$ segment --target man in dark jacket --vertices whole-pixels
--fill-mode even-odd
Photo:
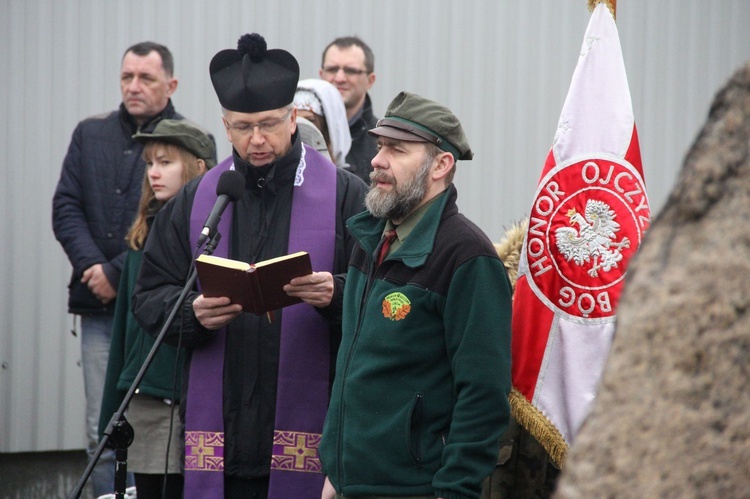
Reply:
[[[218,178],[233,174],[245,179],[240,197],[223,214],[217,230],[221,236],[214,255],[255,263],[302,250],[309,252],[315,272],[284,288],[320,309],[303,303],[273,311],[272,319],[244,311],[226,297],[207,297],[192,289],[166,336],[166,341],[188,347],[182,404],[185,412],[185,497],[318,498],[323,484],[317,450],[329,395],[332,361],[338,345],[343,275],[353,244],[344,227],[346,219],[362,211],[366,187],[360,179],[336,166],[299,139],[293,102],[299,75],[299,66],[292,54],[280,49],[267,50],[265,39],[256,33],[240,37],[237,49],[222,50],[214,56],[208,69],[223,112],[223,121],[234,153],[201,178],[192,182],[158,213],[144,251],[142,266],[134,296],[134,313],[141,326],[152,335],[160,333],[184,286],[195,254],[200,252],[199,235],[217,197]]]
[[[331,42],[323,52],[321,68],[319,72],[321,78],[335,85],[341,94],[344,100],[352,141],[346,160],[350,171],[361,178],[369,185],[369,175],[372,170],[371,160],[377,152],[376,140],[366,132],[375,127],[377,119],[373,114],[371,102],[368,92],[377,79],[374,70],[374,55],[369,46],[358,37],[340,37]]]
[[[351,258],[344,296],[342,339],[320,453],[327,480],[322,498],[349,497],[479,498],[482,480],[491,472],[497,457],[500,437],[509,422],[511,290],[503,265],[486,235],[457,210],[457,192],[452,183],[456,160],[469,160],[473,156],[458,119],[447,108],[420,96],[403,92],[392,101],[384,117],[370,133],[378,137],[379,151],[373,160],[374,172],[366,203],[368,211],[351,218],[346,226],[357,242]]]
[[[142,42],[127,48],[122,59],[120,78],[122,101],[119,110],[85,119],[78,124],[73,134],[54,196],[52,220],[54,231],[73,267],[69,288],[68,312],[81,316],[81,332],[82,364],[85,384],[88,451],[91,456],[98,443],[97,427],[109,348],[115,299],[126,251],[125,237],[137,211],[145,165],[141,157],[142,146],[131,138],[138,131],[151,131],[157,122],[163,118],[182,119],[172,105],[170,98],[179,83],[173,76],[173,57],[165,46],[151,42]],[[113,491],[114,459],[112,451],[106,451],[92,474],[95,497]]]

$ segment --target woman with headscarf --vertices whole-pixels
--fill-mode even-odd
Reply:
[[[351,146],[351,138],[343,100],[337,88],[325,80],[317,79],[305,79],[298,82],[297,91],[294,97],[294,104],[297,109],[298,116],[305,118],[314,123],[324,136],[332,162],[343,169],[348,166],[345,159]]]

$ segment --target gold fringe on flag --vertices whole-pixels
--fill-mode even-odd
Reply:
[[[514,387],[509,395],[509,399],[512,417],[535,438],[542,445],[549,455],[553,463],[562,470],[566,456],[569,449],[567,444],[557,428],[551,423],[547,417],[530,403],[523,394]]]
[[[589,11],[593,12],[597,4],[604,3],[610,11],[614,19],[616,19],[616,0],[588,0],[588,5]]]

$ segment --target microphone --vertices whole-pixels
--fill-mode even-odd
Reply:
[[[230,202],[234,202],[241,198],[245,189],[245,179],[243,175],[235,170],[228,170],[221,174],[218,180],[216,191],[218,198],[204,225],[197,243],[198,248],[205,242],[207,238],[215,233],[222,214]]]

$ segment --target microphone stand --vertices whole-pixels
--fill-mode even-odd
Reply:
[[[79,499],[83,489],[102,453],[107,446],[113,447],[115,451],[115,471],[114,490],[116,499],[125,499],[127,468],[127,449],[132,443],[134,439],[134,432],[132,427],[127,421],[124,414],[139,385],[151,364],[155,355],[176,315],[181,308],[188,294],[192,290],[197,277],[196,267],[192,265],[188,278],[176,302],[145,360],[118,409],[113,415],[93,456],[76,486],[68,496],[68,499]],[[202,254],[212,255],[222,235],[217,231],[209,240]]]

